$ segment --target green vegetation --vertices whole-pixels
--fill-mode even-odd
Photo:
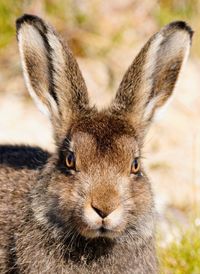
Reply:
[[[166,274],[200,274],[200,223],[190,228],[185,232],[181,233],[180,229],[181,240],[177,242],[173,242],[166,247],[159,247],[158,252],[160,260],[161,268],[161,273]]]
[[[0,3],[0,28],[1,32],[0,37],[0,48],[2,48],[6,46],[15,36],[15,23],[16,17],[17,17],[21,14],[22,10],[22,3],[21,1],[9,0],[1,0]]]
[[[160,1],[160,4],[156,10],[154,15],[158,22],[160,26],[162,26],[173,20],[185,20],[190,21],[194,19],[197,15],[198,3],[200,1],[196,0],[184,1],[164,0],[165,1]]]
[[[142,5],[143,10],[141,13],[144,18],[140,18],[141,21],[138,21],[138,16],[136,7],[140,5],[140,1],[136,0],[119,12],[115,10],[114,20],[109,10],[109,4],[106,11],[105,4],[98,0],[89,1],[87,0],[82,2],[71,0],[21,0],[17,1],[11,0],[0,0],[0,28],[1,32],[0,39],[0,49],[3,49],[13,41],[15,36],[15,21],[17,17],[24,13],[34,13],[42,16],[49,20],[61,32],[68,32],[69,42],[76,55],[91,57],[91,56],[104,57],[109,53],[112,48],[125,42],[123,39],[132,28],[137,29],[137,23],[145,22],[147,14],[151,15],[151,20],[159,27],[173,20],[187,20],[193,27],[196,31],[193,46],[193,52],[200,56],[199,42],[200,44],[200,36],[197,31],[200,27],[199,22],[199,18],[200,0],[186,0],[182,1],[176,0],[167,0],[159,1],[154,5]],[[115,20],[118,16],[120,20]],[[136,18],[135,23],[133,18]]]

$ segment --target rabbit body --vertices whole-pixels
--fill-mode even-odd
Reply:
[[[113,242],[100,239],[89,240],[79,237],[73,241],[71,238],[63,241],[59,239],[59,235],[52,235],[44,228],[35,222],[30,205],[30,193],[37,183],[37,177],[41,175],[41,170],[52,155],[47,156],[46,152],[36,148],[33,155],[33,148],[26,147],[26,149],[20,147],[5,147],[10,153],[3,153],[2,166],[0,169],[1,200],[0,215],[0,273],[62,273],[156,273],[157,264],[154,246],[153,231],[151,231],[148,239],[143,239],[136,236],[133,243],[130,236],[115,243]],[[27,161],[32,157],[32,163],[27,167]],[[18,157],[22,158],[20,167],[17,162]],[[12,158],[14,153],[15,159]],[[25,159],[23,163],[23,155]]]
[[[163,105],[171,95],[183,62],[187,55],[191,43],[192,31],[185,22],[173,22],[151,37],[137,56],[123,78],[115,98],[107,109],[100,111],[89,104],[87,89],[77,63],[68,47],[64,45],[55,31],[40,18],[30,15],[25,15],[17,20],[17,35],[24,74],[28,90],[38,106],[49,116],[52,123],[56,147],[55,153],[50,154],[39,148],[20,146],[0,146],[0,273],[21,274],[34,273],[82,273],[104,273],[113,274],[124,273],[158,273],[157,259],[155,249],[155,217],[153,197],[150,183],[145,173],[141,160],[142,149],[145,133],[151,122],[157,108]]]

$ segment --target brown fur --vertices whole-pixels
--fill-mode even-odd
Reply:
[[[157,273],[157,262],[154,237],[155,231],[155,216],[151,186],[141,164],[139,171],[135,174],[131,173],[131,166],[134,159],[141,159],[144,130],[151,120],[156,108],[164,103],[172,92],[186,51],[189,46],[192,30],[183,22],[171,23],[148,41],[125,75],[114,100],[108,109],[98,112],[95,107],[90,107],[85,84],[73,55],[51,28],[39,18],[31,15],[25,15],[17,21],[19,45],[27,86],[34,99],[48,111],[53,125],[57,150],[51,155],[39,148],[2,146],[0,153],[0,273],[48,274],[59,273],[113,273],[134,273],[138,274]],[[67,155],[73,152],[75,156],[75,169],[68,168],[66,164]],[[175,44],[177,35],[182,41],[180,48]],[[173,58],[166,53],[173,51],[175,46]],[[162,68],[158,67],[155,59],[159,60]]]

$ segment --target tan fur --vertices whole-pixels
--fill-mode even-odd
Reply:
[[[86,86],[72,53],[63,43],[52,28],[36,16],[25,15],[17,20],[17,35],[25,78],[30,94],[49,115],[52,122],[57,149],[52,155],[38,148],[19,146],[0,146],[0,273],[41,274],[69,273],[92,274],[115,274],[122,273],[149,274],[158,272],[157,259],[155,249],[155,216],[153,198],[150,183],[143,169],[141,157],[144,133],[152,118],[156,108],[163,105],[172,92],[182,64],[187,54],[192,34],[190,27],[183,22],[174,22],[168,25],[150,39],[138,55],[123,78],[114,100],[109,108],[99,112],[94,107],[90,107]],[[70,155],[74,155],[74,169],[67,168],[66,159]],[[141,168],[135,174],[130,170],[137,158]]]

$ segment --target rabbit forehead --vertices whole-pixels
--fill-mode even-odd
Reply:
[[[127,150],[127,148],[129,152],[138,154],[139,152],[139,147],[137,141],[135,137],[130,135],[120,135],[108,136],[106,132],[102,132],[102,136],[95,135],[87,132],[83,132],[79,131],[81,132],[75,132],[73,135],[71,143],[71,149],[77,153],[82,149],[85,148],[88,152],[91,147],[91,151],[95,151],[99,154],[106,154],[112,152],[122,152]]]
[[[90,119],[82,122],[76,125],[72,132],[71,139],[71,149],[75,152],[77,160],[77,164],[82,165],[86,167],[95,165],[101,166],[102,163],[109,164],[109,163],[115,166],[124,166],[124,168],[129,167],[129,163],[133,157],[137,157],[139,153],[139,145],[137,141],[137,137],[135,133],[134,129],[126,125],[122,120],[111,117],[102,117],[101,119],[96,117],[94,119]]]
[[[118,116],[107,115],[106,113],[97,113],[92,116],[88,117],[84,117],[77,122],[74,126],[72,130],[72,134],[76,134],[81,132],[93,137],[95,139],[99,142],[112,140],[123,136],[130,136],[135,138],[137,137],[136,130],[130,125],[128,123],[125,119],[121,118]]]

